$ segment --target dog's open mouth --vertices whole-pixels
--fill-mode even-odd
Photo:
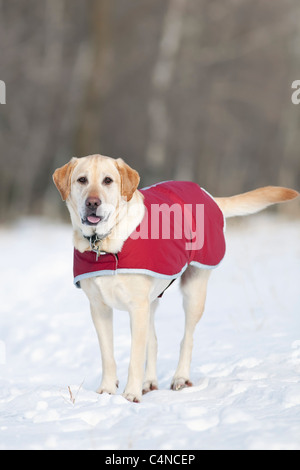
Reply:
[[[82,218],[82,223],[88,225],[96,225],[103,220],[104,217],[100,216],[97,216],[96,214],[92,214],[85,217],[87,218],[83,219]]]

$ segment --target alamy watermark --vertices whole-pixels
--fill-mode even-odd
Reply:
[[[292,94],[291,99],[292,103],[296,105],[300,104],[300,80],[294,80],[291,86],[292,89],[296,89],[295,90]]]
[[[125,233],[130,233],[129,238],[135,240],[140,239],[183,240],[186,250],[198,250],[203,249],[205,232],[204,231],[205,218],[204,213],[204,204],[183,204],[175,203],[171,205],[165,204],[151,204],[150,210],[145,209],[145,215],[141,224],[133,231],[129,229],[130,224],[136,213],[139,212],[140,206],[134,204],[125,208],[126,214],[116,214],[116,208],[113,204],[102,203],[100,207],[101,211],[100,215],[104,221],[101,226],[104,235],[103,238],[112,231],[109,220],[115,220],[115,217],[121,217],[122,223],[114,225],[112,237],[118,239],[122,238]],[[98,234],[101,240],[101,233],[97,232]],[[93,216],[97,218],[97,213]],[[104,224],[108,221],[108,225]]]
[[[4,341],[1,341],[0,339],[0,365],[2,365],[6,364],[6,349]]]
[[[130,235],[130,238],[135,239],[141,238],[142,239],[173,239],[177,240],[186,239],[185,250],[200,250],[204,244],[204,204],[196,204],[194,214],[192,204],[180,204],[174,203],[173,205],[163,204],[152,204],[150,214],[148,214],[139,230],[137,230]]]
[[[6,104],[6,85],[4,81],[0,80],[0,104]]]

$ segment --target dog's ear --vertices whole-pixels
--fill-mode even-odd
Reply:
[[[116,161],[116,165],[120,175],[121,179],[121,193],[122,197],[129,201],[130,201],[140,182],[140,177],[137,171],[133,169],[128,165],[119,157]]]
[[[78,159],[74,157],[74,158],[71,159],[69,163],[65,164],[63,167],[56,169],[53,175],[53,180],[57,188],[60,193],[63,200],[64,201],[66,200],[69,195],[71,187],[71,176],[74,169],[77,164]]]

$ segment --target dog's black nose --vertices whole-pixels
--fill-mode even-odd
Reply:
[[[96,210],[101,204],[101,200],[99,198],[95,197],[88,197],[85,202],[86,207],[90,209],[91,210]]]

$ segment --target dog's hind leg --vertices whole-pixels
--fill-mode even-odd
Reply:
[[[181,285],[183,296],[183,303],[185,314],[185,330],[183,339],[181,343],[179,362],[171,384],[171,389],[178,390],[193,385],[190,381],[190,367],[192,355],[193,341],[193,336],[196,325],[201,318],[204,310],[205,304],[208,279],[211,271],[206,269],[200,269],[190,266],[185,272],[181,279]]]
[[[157,361],[157,341],[155,329],[155,312],[159,302],[158,298],[150,305],[150,323],[148,339],[147,352],[146,368],[145,373],[145,378],[143,386],[143,394],[153,390],[158,390],[157,371],[157,367],[156,369]]]

